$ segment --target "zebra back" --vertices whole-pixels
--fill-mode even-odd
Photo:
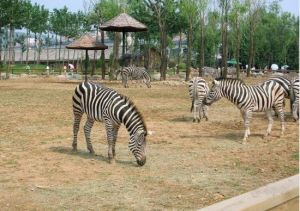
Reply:
[[[270,81],[275,81],[281,85],[284,90],[285,96],[287,98],[289,98],[290,94],[290,92],[291,80],[286,77],[282,76],[272,76],[264,82],[263,83]]]

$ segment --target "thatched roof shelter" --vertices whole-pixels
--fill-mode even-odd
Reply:
[[[88,50],[104,50],[108,48],[109,47],[96,40],[97,39],[88,34],[86,34],[84,35],[70,44],[66,46],[66,48],[71,49]]]
[[[102,25],[101,24],[100,29],[104,31],[108,31],[123,32],[123,39],[122,37],[123,43],[122,52],[122,56],[124,59],[125,51],[125,33],[128,32],[132,32],[147,31],[147,27],[143,24],[138,21],[129,15],[125,13],[121,13],[121,14],[108,21]],[[122,67],[124,66],[124,62],[123,61]]]
[[[121,14],[108,21],[99,27],[103,30],[106,31],[127,32],[134,32],[143,31],[147,31],[147,27],[143,24],[138,21],[129,15],[125,13],[121,13]]]
[[[75,49],[84,50],[86,51],[85,68],[85,81],[87,81],[87,77],[88,61],[88,50],[104,50],[108,48],[109,47],[105,45],[100,42],[95,38],[88,34],[86,34],[84,35],[70,44],[66,46],[66,48],[71,49]]]

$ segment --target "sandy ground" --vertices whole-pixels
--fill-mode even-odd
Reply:
[[[209,120],[198,123],[192,123],[192,115],[189,111],[191,103],[189,99],[186,84],[178,82],[154,82],[151,89],[130,83],[128,89],[123,88],[119,82],[104,82],[108,86],[114,88],[134,101],[144,117],[148,128],[153,134],[148,137],[146,166],[138,167],[133,156],[128,149],[128,134],[125,128],[121,126],[116,147],[117,161],[113,166],[107,162],[107,149],[105,129],[102,123],[95,124],[92,133],[92,140],[97,156],[90,155],[86,149],[82,126],[79,133],[78,150],[75,154],[71,150],[73,119],[71,101],[73,91],[78,82],[66,82],[49,79],[23,79],[0,81],[0,210],[169,210],[194,210],[254,189],[266,184],[298,173],[299,154],[298,149],[298,123],[294,122],[288,114],[286,118],[286,135],[280,138],[280,121],[275,117],[272,135],[267,138],[262,138],[268,124],[264,113],[254,113],[251,128],[252,133],[246,145],[240,144],[244,130],[239,110],[227,100],[223,99],[212,105],[209,110]],[[247,83],[257,83],[263,79],[249,79]],[[286,108],[288,113],[288,102]]]

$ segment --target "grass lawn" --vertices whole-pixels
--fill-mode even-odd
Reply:
[[[72,95],[77,82],[59,82],[52,78],[32,78],[0,81],[0,188],[0,206],[2,210],[167,210],[194,210],[254,189],[264,185],[298,173],[299,153],[299,140],[298,124],[287,114],[286,123],[286,135],[280,138],[280,121],[275,117],[271,137],[262,138],[267,126],[266,114],[254,113],[251,125],[251,135],[246,145],[240,144],[244,131],[242,120],[239,110],[224,98],[213,105],[208,110],[209,120],[198,123],[192,123],[192,115],[189,111],[191,103],[187,91],[187,85],[183,83],[169,84],[162,82],[153,82],[151,90],[130,82],[127,89],[123,88],[120,81],[104,82],[105,85],[117,90],[131,99],[143,115],[149,130],[153,133],[147,140],[147,163],[142,167],[138,167],[133,156],[128,149],[128,134],[123,125],[120,129],[116,146],[116,164],[108,164],[106,135],[103,123],[95,123],[92,132],[92,141],[97,156],[92,156],[87,152],[84,138],[83,127],[85,119],[82,120],[78,139],[78,152],[71,152],[73,118],[72,109]],[[247,83],[258,83],[262,78],[247,80]],[[286,109],[290,108],[287,101]]]

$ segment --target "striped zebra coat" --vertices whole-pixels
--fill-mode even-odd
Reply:
[[[235,79],[228,79],[220,78],[214,80],[213,85],[210,91],[207,96],[204,100],[204,105],[210,105],[214,102],[218,100],[222,97],[225,97],[233,103],[239,108],[243,118],[245,127],[245,131],[243,141],[244,144],[250,134],[250,121],[252,117],[252,112],[266,111],[269,123],[267,129],[266,136],[270,134],[272,127],[273,120],[272,118],[271,109],[274,108],[277,110],[280,115],[281,125],[281,135],[283,135],[285,130],[284,125],[284,114],[283,110],[284,90],[280,84],[275,81],[271,81],[267,82],[262,85],[254,86],[249,86],[245,84],[241,80]]]
[[[151,88],[151,83],[150,85],[151,79],[149,74],[144,67],[139,67],[131,66],[129,67],[125,67],[122,69],[118,71],[117,76],[120,72],[122,78],[122,82],[125,88],[128,88],[128,81],[129,79],[133,80],[137,80],[141,82],[141,83],[145,83],[148,88]]]
[[[293,98],[291,94],[291,80],[283,76],[272,76],[264,82],[262,83],[265,83],[271,81],[275,81],[279,83],[282,87],[284,90],[284,94],[285,98],[291,99],[290,100],[290,108],[292,112],[292,110]],[[285,105],[285,102],[284,103]]]
[[[193,111],[193,122],[198,121],[199,123],[202,117],[206,118],[207,121],[208,119],[207,113],[208,107],[205,105],[203,105],[202,101],[209,91],[209,89],[208,85],[204,79],[200,77],[193,77],[189,82],[189,95],[192,101],[191,110],[192,113]]]
[[[129,148],[135,157],[137,162],[140,166],[144,165],[146,161],[146,152],[145,154],[147,130],[145,123],[140,113],[135,106],[130,100],[113,90],[102,85],[95,84],[90,82],[83,82],[76,87],[73,97],[73,108],[74,118],[73,133],[74,137],[72,146],[75,151],[77,150],[77,136],[81,118],[85,112],[87,116],[87,120],[85,124],[84,129],[87,147],[90,153],[94,153],[94,151],[90,138],[91,129],[95,121],[104,122],[107,134],[108,148],[108,157],[110,162],[114,162],[115,156],[115,142],[116,144],[118,130],[121,124],[124,124],[130,136],[129,144]]]
[[[292,108],[293,117],[295,120],[295,121],[299,120],[299,78],[298,78],[291,80],[291,94],[293,99]]]

